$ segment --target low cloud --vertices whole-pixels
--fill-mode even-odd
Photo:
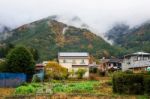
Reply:
[[[94,30],[96,34],[103,36],[103,35],[107,30],[111,28],[114,23],[119,22],[124,22],[129,25],[132,26],[138,25],[150,19],[150,8],[149,3],[150,5],[150,0],[0,0],[0,24],[9,26],[13,28],[17,27],[24,24],[37,20],[53,15],[72,16],[78,16],[83,22],[87,24]]]

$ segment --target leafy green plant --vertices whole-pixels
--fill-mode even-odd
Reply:
[[[89,82],[84,82],[70,83],[63,85],[65,84],[59,83],[55,84],[53,87],[54,94],[55,93],[60,92],[75,93],[80,93],[93,92],[94,88],[94,85],[98,83],[99,82],[93,81],[87,81]]]
[[[36,92],[39,87],[40,89],[41,85],[36,83],[30,83],[32,84],[27,84],[20,86],[15,89],[15,94],[32,94]]]
[[[37,77],[39,76],[35,74],[34,76],[33,74],[32,81],[32,82],[36,83],[34,82],[40,82],[41,81],[39,77]]]
[[[76,72],[77,77],[80,79],[82,79],[87,70],[85,69],[81,69],[79,68]]]

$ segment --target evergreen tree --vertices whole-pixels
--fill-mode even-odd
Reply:
[[[26,48],[24,47],[17,47],[13,49],[12,49],[9,53],[6,58],[7,60],[7,71],[10,72],[18,73],[33,74],[34,72],[35,63],[33,57],[33,56],[30,51]]]

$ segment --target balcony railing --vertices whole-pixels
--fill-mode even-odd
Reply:
[[[130,64],[128,64],[129,68],[144,67],[146,67],[150,66],[150,60],[141,60],[137,61],[131,61],[127,62]]]

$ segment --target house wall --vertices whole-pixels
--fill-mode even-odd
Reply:
[[[139,63],[142,67],[142,63],[147,62],[145,61],[149,61],[149,56],[132,56],[128,58],[126,58],[124,59],[122,65],[122,70],[125,71],[127,70],[135,64]],[[144,67],[144,64],[143,65]]]
[[[68,71],[70,71],[74,70],[75,73],[79,68],[86,69],[87,70],[84,76],[85,78],[88,77],[89,77],[89,66],[88,68],[89,62],[89,58],[87,57],[59,57],[58,62],[59,60],[59,64],[68,69]],[[84,59],[84,64],[83,62]],[[76,66],[71,66],[74,65]],[[76,77],[75,75],[74,77]]]
[[[87,65],[88,67],[89,63],[89,59],[87,58],[71,58],[73,59],[69,58],[59,58],[59,64],[68,69],[68,70],[72,69],[72,65]],[[84,63],[82,63],[83,61],[84,59]],[[64,63],[64,61],[65,61],[65,62]]]

